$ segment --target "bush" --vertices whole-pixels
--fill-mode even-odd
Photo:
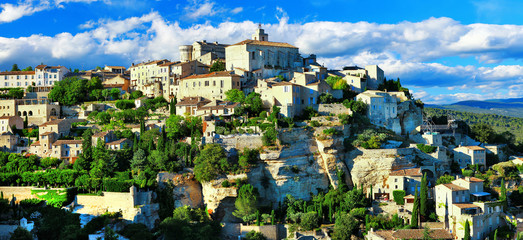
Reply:
[[[310,121],[310,126],[313,127],[318,127],[322,125],[317,121],[313,120],[314,121]]]
[[[254,230],[251,231],[246,234],[246,240],[264,240],[268,239],[262,234],[263,233],[257,232]]]
[[[115,104],[115,105],[117,108],[122,110],[135,108],[136,106],[133,100],[117,100]]]
[[[403,190],[394,190],[393,193],[393,197],[395,202],[399,205],[404,205],[404,198],[406,195],[405,191]]]
[[[315,212],[309,212],[301,215],[301,219],[300,226],[303,230],[309,231],[319,227],[320,220],[318,214]]]
[[[267,118],[267,112],[266,111],[262,111],[261,113],[260,111],[259,117],[264,119]]]
[[[351,121],[352,117],[350,115],[346,114],[339,114],[338,116],[340,123],[343,123],[341,124],[347,125],[351,123]]]
[[[418,144],[416,145],[418,149],[425,153],[432,153],[436,151],[437,149],[437,147],[423,144]]]
[[[263,134],[263,136],[262,138],[264,146],[271,146],[275,144],[277,137],[277,131],[271,126],[272,127],[268,127]]]
[[[341,135],[341,131],[336,130],[338,129],[332,128],[327,129],[323,130],[323,134],[329,136],[337,135]]]
[[[231,186],[230,182],[228,180],[224,180],[221,184],[222,187],[227,188]]]

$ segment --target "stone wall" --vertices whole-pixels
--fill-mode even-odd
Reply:
[[[262,134],[244,134],[238,135],[218,135],[213,139],[215,144],[216,143],[220,144],[227,152],[232,152],[234,153],[245,148],[258,148],[263,146]]]
[[[35,188],[32,187],[0,187],[0,192],[2,192],[4,197],[4,198],[9,199],[10,202],[14,194],[14,196],[17,202],[26,199],[36,198],[36,195],[31,194],[31,190]]]
[[[262,233],[267,239],[268,240],[279,240],[279,229],[277,225],[267,225],[263,226],[247,225],[240,224],[241,234],[242,236],[246,236],[247,233],[254,230],[254,231]]]
[[[351,115],[352,113],[352,111],[344,106],[343,104],[318,104],[316,109],[320,115],[328,115],[332,114],[336,115],[341,114],[347,114]]]

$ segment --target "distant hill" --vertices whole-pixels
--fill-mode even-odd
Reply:
[[[513,98],[509,99],[494,99],[481,101],[475,100],[462,101],[454,103],[447,105],[435,105],[427,104],[426,107],[444,109],[459,111],[478,113],[491,114],[497,114],[507,116],[523,118],[523,98]]]

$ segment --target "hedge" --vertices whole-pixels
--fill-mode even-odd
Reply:
[[[418,149],[425,153],[432,153],[436,151],[437,147],[423,144],[418,144],[416,145]]]
[[[395,202],[399,205],[404,205],[404,198],[406,195],[405,191],[403,190],[394,190],[393,193],[393,197]]]

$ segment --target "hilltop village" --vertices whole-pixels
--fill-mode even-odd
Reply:
[[[378,65],[348,66],[340,70],[328,69],[318,63],[315,55],[302,56],[298,48],[290,44],[270,41],[269,36],[260,26],[250,38],[231,45],[203,40],[179,47],[180,61],[163,59],[134,63],[130,67],[108,65],[88,71],[44,64],[20,70],[16,64],[11,71],[0,72],[0,193],[0,239],[367,239],[515,239],[523,202],[521,179],[523,160],[502,135],[491,134],[499,144],[494,144],[462,122],[449,116],[426,116],[423,112],[424,104],[418,100],[397,80],[387,80],[384,71]]]

